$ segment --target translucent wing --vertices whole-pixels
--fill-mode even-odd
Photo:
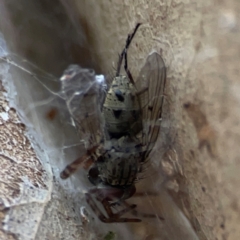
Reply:
[[[154,52],[149,55],[144,66],[143,67],[135,84],[136,88],[137,88],[140,104],[142,111],[142,121],[143,127],[142,138],[142,142],[143,146],[146,146],[147,154],[151,151],[157,139],[158,135],[160,131],[160,126],[164,96],[164,92],[166,80],[166,68],[163,59],[158,53]]]
[[[82,139],[84,139],[87,148],[97,145],[101,139],[102,133],[102,125],[101,110],[103,102],[105,97],[106,87],[103,76],[102,77],[96,76],[94,71],[89,69],[84,69],[77,65],[70,65],[64,72],[60,79],[61,83],[61,93],[63,98],[65,99],[68,110],[73,120],[73,123],[77,129]]]

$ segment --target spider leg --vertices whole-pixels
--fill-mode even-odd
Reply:
[[[88,150],[86,154],[79,158],[78,158],[74,161],[65,167],[65,169],[60,173],[60,177],[63,179],[67,179],[69,177],[76,171],[81,167],[85,168],[85,169],[89,167],[93,164],[94,160],[93,156],[92,156],[95,151],[97,150],[98,146],[95,146]]]
[[[133,210],[131,213],[135,216],[139,217],[148,218],[157,218],[161,220],[166,220],[161,216],[156,214],[142,213],[136,210]],[[136,192],[134,195],[134,197],[140,197],[153,196],[155,197],[159,195],[157,192],[147,191],[145,192]],[[126,202],[124,202],[124,205],[130,205]]]
[[[161,220],[165,220],[163,217],[156,214],[147,213],[143,213],[138,211],[134,209],[130,212],[134,215],[134,216],[142,218],[157,218]],[[126,207],[126,208],[130,206],[125,200],[123,203]]]
[[[101,200],[102,196],[104,190],[104,196],[106,193],[106,189],[93,189],[88,192],[90,193],[86,193],[86,200],[89,205],[101,221],[107,223],[134,222],[141,222],[141,220],[140,219],[132,218],[121,218],[122,215],[133,210],[136,206],[135,204],[129,205],[127,207],[120,211],[116,213],[113,213],[111,204],[107,199],[107,197],[106,197],[102,199]],[[107,217],[104,215],[98,205],[95,203],[93,195],[97,194],[96,199],[101,203],[105,210],[107,214]]]
[[[118,213],[113,213],[112,210],[110,203],[105,199],[102,202],[102,204],[109,217],[108,222],[141,222],[141,220],[140,219],[122,218],[120,217],[124,214],[133,210],[137,205],[133,204],[131,205],[127,205],[123,210],[116,212]]]

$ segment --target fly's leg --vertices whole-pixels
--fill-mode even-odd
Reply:
[[[127,60],[127,56],[126,58],[128,47],[129,47],[132,40],[135,35],[136,32],[141,24],[142,23],[137,23],[139,24],[136,24],[135,28],[133,32],[134,33],[129,34],[126,41],[126,44],[120,56],[119,55],[119,59],[117,67],[116,76],[119,76],[122,63],[124,56],[125,58],[125,62],[124,67],[127,74],[131,82],[134,83],[132,76],[129,70],[128,71]]]
[[[93,189],[88,192],[90,193],[86,193],[86,200],[89,205],[101,221],[106,223],[135,222],[141,222],[141,220],[136,218],[121,218],[122,215],[128,212],[131,212],[137,206],[134,204],[126,206],[126,208],[116,213],[113,213],[111,203],[106,199],[109,197],[101,198],[106,195],[106,197],[108,193],[108,189]],[[92,197],[95,195],[97,200],[101,203],[105,210],[107,214],[107,217],[103,214],[101,210],[94,200],[96,198]]]
[[[77,159],[67,166],[65,168],[60,174],[60,176],[62,179],[66,179],[72,175],[75,171],[81,167],[87,168],[91,166],[92,165],[94,161],[93,157],[93,153],[97,150],[98,146],[95,146],[93,147],[87,151],[87,153],[81,157]]]
[[[134,81],[131,73],[129,69],[128,68],[127,55],[127,51],[126,49],[125,55],[125,59],[124,68],[131,83],[134,84]]]
[[[139,23],[138,23],[135,28],[132,34],[129,34],[127,39],[126,41],[126,45],[123,51],[124,59],[125,63],[124,61],[124,68],[131,83],[134,84],[134,81],[131,73],[129,69],[128,68],[127,52],[128,48],[129,47],[132,40],[137,30],[141,24]]]

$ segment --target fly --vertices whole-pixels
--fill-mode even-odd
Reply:
[[[85,145],[87,150],[85,154],[67,166],[60,174],[61,178],[65,179],[71,176],[78,168],[83,167],[88,170],[88,179],[95,187],[89,190],[86,194],[86,199],[88,203],[100,220],[106,223],[121,222],[141,222],[140,218],[129,218],[123,217],[124,213],[135,211],[136,205],[127,203],[126,200],[133,196],[136,191],[135,185],[144,166],[149,161],[149,155],[158,137],[160,130],[160,123],[164,99],[164,92],[166,80],[166,68],[163,59],[158,53],[154,52],[148,56],[145,64],[141,70],[139,76],[135,82],[128,68],[127,51],[138,29],[141,24],[139,22],[132,33],[128,35],[125,46],[119,58],[116,72],[114,77],[108,77],[100,83],[96,79],[95,73],[91,70],[82,68],[76,65],[70,65],[61,78],[63,98],[65,99],[69,112],[79,133],[86,143]],[[124,205],[124,209],[117,212],[113,212],[113,207],[119,204]],[[121,74],[121,68],[124,61],[125,76]],[[101,203],[107,215],[107,217],[99,207]],[[155,215],[145,214],[149,216]]]

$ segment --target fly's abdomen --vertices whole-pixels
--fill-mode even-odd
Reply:
[[[110,88],[107,94],[103,107],[103,114],[105,121],[105,127],[107,132],[113,137],[120,137],[127,134],[131,133],[131,127],[135,127],[134,134],[142,129],[136,129],[137,123],[141,121],[141,117],[140,108],[139,102],[136,96],[136,91],[133,85],[129,81],[127,77],[123,76],[119,76],[114,79]]]
[[[108,184],[112,186],[125,186],[132,185],[136,181],[137,175],[139,172],[140,163],[139,159],[140,159],[139,153],[132,154],[128,153],[114,152],[107,152],[104,156],[104,161],[98,164],[99,176],[103,182]]]

